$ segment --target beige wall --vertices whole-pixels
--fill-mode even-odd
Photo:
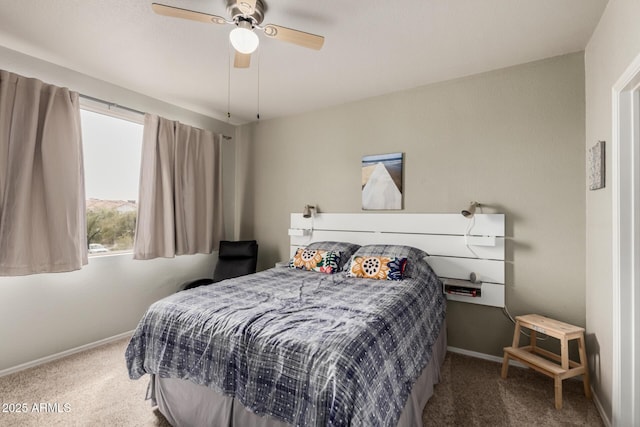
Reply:
[[[630,64],[640,53],[640,32],[637,27],[640,17],[640,2],[633,0],[610,0],[606,9],[585,51],[586,115],[586,150],[599,140],[607,140],[606,175],[606,189],[586,192],[586,310],[587,332],[589,337],[588,346],[593,352],[591,362],[594,388],[606,414],[611,420],[613,368],[612,337],[613,308],[612,289],[612,202],[610,145],[612,138],[612,88]]]
[[[405,212],[458,212],[471,200],[477,200],[489,206],[485,211],[506,213],[508,242],[506,300],[512,314],[541,313],[580,325],[585,325],[585,245],[584,62],[582,53],[569,55],[397,93],[301,115],[246,125],[239,132],[242,136],[237,154],[237,174],[246,174],[245,183],[239,187],[237,218],[241,235],[258,238],[260,246],[260,268],[267,268],[288,256],[288,221],[290,212],[300,212],[306,203],[316,204],[323,212],[361,212],[360,165],[362,155],[401,151],[405,153]],[[449,303],[449,346],[500,356],[512,337],[512,326],[500,309],[461,303]]]

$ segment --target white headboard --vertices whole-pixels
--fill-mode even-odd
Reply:
[[[400,244],[413,246],[423,250],[430,255],[427,260],[437,275],[443,279],[447,290],[451,286],[466,286],[478,289],[477,297],[447,293],[447,297],[453,300],[500,307],[504,307],[505,259],[505,244],[504,239],[505,221],[504,214],[476,214],[472,219],[468,219],[459,214],[358,213],[350,214],[321,213],[307,219],[298,213],[292,213],[289,233],[292,257],[298,247],[303,247],[314,241],[342,241],[360,244]],[[483,284],[474,286],[468,281],[472,271]]]

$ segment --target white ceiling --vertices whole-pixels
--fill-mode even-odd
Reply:
[[[156,15],[151,9],[152,0],[0,0],[0,45],[197,112],[225,120],[229,98],[233,124],[255,120],[258,104],[261,119],[290,115],[436,82],[577,51],[584,49],[606,5],[607,0],[407,0],[400,2],[389,0],[268,0],[264,23],[271,23],[325,36],[323,50],[316,51],[260,36],[260,49],[253,55],[250,69],[229,69],[229,25],[208,24]],[[161,3],[227,17],[225,0],[154,0]]]

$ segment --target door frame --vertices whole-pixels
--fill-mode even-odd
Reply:
[[[640,329],[636,325],[640,323],[640,154],[640,54],[631,64],[612,89],[612,175],[612,232],[613,340],[612,415],[613,426],[640,425],[640,408],[634,407],[640,396]]]

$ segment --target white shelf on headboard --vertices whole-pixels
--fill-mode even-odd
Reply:
[[[356,214],[317,214],[312,218],[303,218],[301,214],[291,213],[290,230],[305,230],[304,233],[290,232],[290,251],[292,256],[297,249],[315,241],[342,241],[360,244],[400,244],[413,246],[423,250],[430,255],[427,260],[436,273],[443,279],[468,279],[471,272],[475,273],[481,284],[481,291],[477,297],[447,294],[447,299],[499,307],[504,307],[504,270],[505,248],[504,236],[505,224],[504,214],[476,214],[474,219],[468,219],[459,214],[364,213]],[[471,236],[483,236],[477,239],[464,239],[467,233]],[[496,246],[484,246],[494,242]],[[474,240],[482,245],[473,245]]]

